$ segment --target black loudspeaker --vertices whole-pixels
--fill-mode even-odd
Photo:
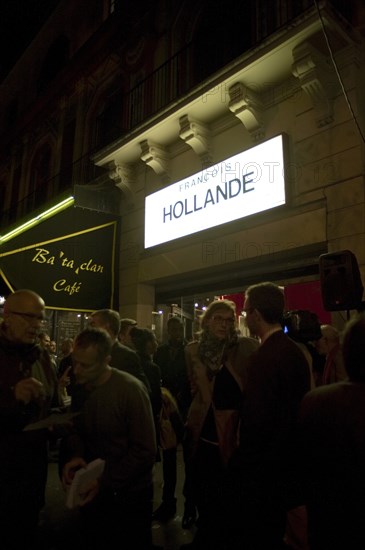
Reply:
[[[335,311],[357,309],[360,305],[362,300],[363,288],[361,277],[357,261],[355,256],[350,250],[344,250],[334,253],[322,254],[319,258],[319,264],[320,276],[322,299],[325,310],[330,311]]]

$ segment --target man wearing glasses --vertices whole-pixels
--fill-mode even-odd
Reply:
[[[260,346],[249,358],[247,382],[244,393],[240,418],[240,446],[232,458],[230,465],[232,494],[236,497],[231,499],[232,509],[232,533],[235,540],[230,549],[247,548],[251,550],[274,549],[283,548],[287,511],[303,503],[294,501],[298,496],[291,492],[293,482],[300,481],[294,473],[298,465],[295,449],[295,440],[297,436],[299,409],[302,398],[310,390],[310,375],[307,361],[299,346],[282,331],[282,322],[284,311],[284,295],[280,287],[270,282],[263,282],[249,287],[245,293],[245,322],[251,334],[259,339]]]
[[[18,290],[9,296],[4,305],[3,319],[0,326],[0,519],[1,547],[5,550],[13,550],[21,548],[36,548],[36,536],[39,512],[43,506],[47,472],[47,430],[23,431],[26,426],[41,419],[48,414],[52,393],[56,391],[51,364],[48,356],[43,353],[36,341],[44,319],[45,304],[42,298],[31,290]]]

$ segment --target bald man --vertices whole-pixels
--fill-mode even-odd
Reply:
[[[48,354],[44,354],[37,341],[44,318],[45,306],[43,299],[32,290],[18,290],[9,296],[4,305],[3,321],[0,326],[0,511],[0,519],[1,547],[5,550],[23,548],[36,549],[36,537],[39,512],[43,506],[47,472],[47,430],[23,431],[27,425],[41,419],[48,413],[53,394],[57,391]]]

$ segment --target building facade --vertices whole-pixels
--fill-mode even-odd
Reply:
[[[269,279],[283,286],[293,298],[289,307],[324,312],[320,291],[319,256],[349,249],[355,256],[365,280],[364,165],[365,10],[361,2],[290,0],[212,3],[207,1],[116,2],[92,0],[86,13],[79,3],[63,0],[1,85],[0,102],[1,127],[0,190],[2,209],[1,238],[41,211],[71,197],[75,218],[87,209],[89,229],[117,220],[118,238],[106,246],[115,247],[114,291],[103,307],[115,307],[124,316],[136,318],[142,326],[152,326],[161,336],[167,316],[177,313],[185,318],[191,334],[195,316],[213,296],[242,295],[247,285]],[[13,237],[1,241],[0,266],[4,276],[7,268],[2,250],[13,251]],[[72,296],[66,292],[67,301],[54,308],[87,312],[91,308],[72,305]],[[332,314],[334,324],[341,323],[343,312]],[[102,265],[91,251],[87,260]],[[39,220],[38,230],[41,234],[46,222]],[[79,265],[88,265],[84,257]]]

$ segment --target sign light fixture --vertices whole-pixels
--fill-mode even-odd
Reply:
[[[4,235],[0,236],[0,244],[5,242],[20,234],[41,222],[48,218],[65,209],[72,205],[74,202],[74,197],[70,196],[52,207],[43,212],[37,216],[26,222],[17,227],[8,233]]]

